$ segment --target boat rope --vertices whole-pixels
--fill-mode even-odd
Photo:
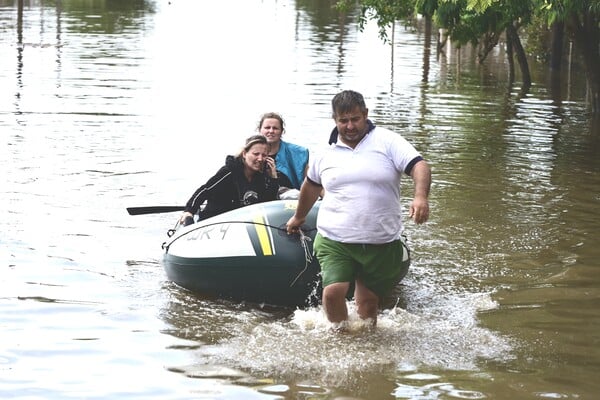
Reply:
[[[304,251],[305,261],[305,266],[303,270],[297,275],[290,285],[291,288],[300,277],[308,268],[311,263],[312,263],[313,259],[312,253],[307,243],[313,240],[309,236],[305,235],[301,228],[297,230],[300,236],[300,241]]]

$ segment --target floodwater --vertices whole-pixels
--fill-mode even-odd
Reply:
[[[423,34],[397,24],[393,47],[382,42],[373,23],[360,33],[352,16],[339,17],[326,2],[258,0],[234,1],[25,1],[21,15],[17,1],[0,1],[0,157],[2,217],[0,221],[0,398],[18,399],[505,399],[591,399],[600,391],[600,156],[600,131],[587,112],[584,73],[575,61],[565,66],[562,85],[552,86],[546,68],[530,60],[534,83],[527,93],[509,84],[501,47],[480,67],[467,48],[424,57]],[[348,335],[331,334],[320,308],[294,310],[210,300],[187,292],[167,281],[161,265],[161,245],[178,214],[128,216],[126,206],[180,205],[253,133],[261,113],[278,110],[286,117],[288,140],[313,148],[325,144],[332,126],[328,102],[335,93],[348,87],[364,93],[374,122],[400,132],[417,146],[432,166],[431,220],[422,227],[406,222],[406,231],[413,254],[412,268],[399,289],[397,306],[381,312],[377,329],[368,330],[355,321]],[[410,180],[404,181],[403,193],[410,197]]]

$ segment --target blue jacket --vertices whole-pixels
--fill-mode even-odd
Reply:
[[[304,179],[304,173],[308,164],[309,152],[307,148],[294,144],[282,141],[281,140],[280,146],[275,159],[278,170],[287,176],[295,189],[299,189]]]

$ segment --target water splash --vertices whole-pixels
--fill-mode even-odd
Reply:
[[[321,307],[295,311],[289,318],[275,321],[265,321],[222,342],[201,350],[202,356],[208,358],[208,362],[235,366],[240,369],[282,377],[317,376],[327,385],[347,385],[359,375],[367,373],[394,373],[400,370],[416,370],[421,367],[461,370],[476,370],[480,359],[509,358],[512,347],[510,340],[477,325],[475,315],[478,311],[497,307],[488,294],[463,294],[452,302],[445,302],[445,313],[441,314],[434,309],[418,314],[396,307],[379,314],[376,328],[357,317],[355,303],[348,301],[349,319],[346,333],[334,333]]]

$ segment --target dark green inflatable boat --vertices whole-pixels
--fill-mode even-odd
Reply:
[[[244,207],[177,229],[163,246],[165,251],[163,263],[168,278],[183,288],[207,296],[253,303],[299,307],[315,305],[320,301],[320,266],[312,254],[313,242],[316,232],[316,218],[321,201],[315,204],[308,216],[300,234],[287,235],[285,224],[296,210],[297,200],[278,200]]]

